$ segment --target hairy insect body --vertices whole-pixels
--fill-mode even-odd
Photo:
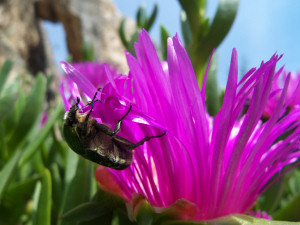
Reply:
[[[70,147],[76,152],[85,158],[94,162],[102,165],[108,167],[120,170],[127,168],[132,163],[132,159],[133,149],[135,145],[127,140],[117,135],[113,135],[113,132],[110,128],[103,124],[100,124],[95,120],[91,118],[86,119],[87,115],[80,113],[78,109],[70,109],[70,111],[66,113],[65,120],[64,131],[64,135]],[[74,143],[74,138],[74,136],[76,140]],[[71,138],[67,137],[71,136]]]
[[[96,122],[90,130],[90,136],[87,138],[85,143],[87,154],[95,154],[96,162],[102,165],[112,168],[121,170],[127,168],[132,162],[133,149],[135,145],[127,140],[117,135],[113,135],[111,131],[106,125],[100,124]]]
[[[124,138],[117,135],[123,120],[131,110],[131,104],[128,111],[119,121],[116,125],[116,129],[112,130],[104,124],[100,124],[94,119],[89,117],[93,108],[93,104],[97,94],[96,92],[91,104],[91,108],[88,114],[79,113],[79,98],[76,104],[71,107],[69,111],[65,114],[63,131],[65,139],[71,149],[80,155],[89,160],[104,166],[119,170],[125,169],[131,165],[134,151],[134,149],[153,138],[163,137],[165,133],[155,136],[146,137],[136,143],[131,142]]]

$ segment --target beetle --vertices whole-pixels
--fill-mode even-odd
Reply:
[[[94,119],[90,117],[94,104],[97,93],[96,92],[91,102],[90,101],[91,108],[87,114],[81,113],[79,111],[79,106],[80,99],[77,97],[77,103],[72,106],[69,111],[65,113],[63,129],[63,133],[66,141],[71,149],[78,154],[89,160],[101,165],[112,168],[117,170],[121,170],[125,169],[131,165],[134,149],[142,145],[147,141],[154,138],[158,138],[164,136],[166,132],[156,136],[147,136],[138,142],[134,143],[124,138],[117,135],[121,127],[122,122],[132,109],[132,103],[126,113],[118,122],[114,130],[112,130],[107,126],[98,122]]]

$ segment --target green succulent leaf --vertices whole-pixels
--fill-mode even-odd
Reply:
[[[292,194],[295,195],[299,193],[300,191],[300,171],[298,167],[297,169],[293,170],[293,172],[290,178],[289,180],[288,178],[288,185],[290,189]]]
[[[193,50],[192,55],[192,60],[194,66],[200,63],[201,65],[205,64],[211,53],[214,48],[217,48],[222,41],[228,33],[234,21],[238,8],[239,0],[220,0],[216,14],[211,25],[202,33],[197,37],[197,40],[194,40],[192,45],[191,50]],[[198,80],[202,81],[204,76],[198,73]],[[204,21],[202,26],[206,26],[207,22],[208,21]]]
[[[292,200],[286,205],[282,207],[272,215],[274,219],[279,220],[299,221],[300,221],[300,216],[299,212],[300,206],[300,193],[298,193],[298,194],[294,196]]]
[[[115,214],[114,218],[112,222],[112,225],[136,225],[138,224],[134,221],[130,221],[128,217],[128,214],[122,210],[117,209],[116,211],[115,209]]]
[[[62,217],[63,220],[67,221],[80,222],[93,220],[100,217],[110,216],[116,208],[117,209],[121,209],[125,212],[125,204],[124,200],[119,197],[99,189],[95,196],[94,195],[93,201],[83,203],[79,205],[65,213]]]
[[[140,5],[140,6],[137,12],[136,18],[137,26],[141,28],[145,26],[144,25],[146,24],[147,19],[147,15],[144,4]]]
[[[3,64],[0,69],[0,97],[3,94],[4,86],[6,82],[7,78],[12,67],[13,63],[11,60],[6,60]]]
[[[138,37],[140,30],[137,30],[131,37],[131,39],[128,45],[128,49],[127,50],[134,56],[136,56],[134,47],[134,43],[138,41]]]
[[[86,203],[80,204],[80,205],[69,211],[62,216],[62,219],[67,221],[76,222],[80,222],[87,221],[100,217],[105,216],[110,210],[105,206],[107,205],[102,205],[97,202],[88,202]]]
[[[52,177],[52,186],[53,194],[52,192],[53,206],[54,210],[55,208],[55,213],[58,214],[59,212],[59,208],[62,203],[63,195],[63,184],[59,169],[57,164],[52,164],[50,170]]]
[[[209,26],[209,20],[204,17],[205,13],[205,9],[206,1],[197,0],[193,0],[189,1],[179,0],[180,3],[185,13],[182,14],[181,21],[183,34],[187,50],[191,59],[199,84],[202,84],[203,78],[205,71],[206,64],[211,53],[214,48],[218,47],[218,46],[228,33],[232,25],[236,15],[239,3],[239,0],[219,0],[218,8],[215,16],[211,24]]]
[[[119,34],[120,37],[123,44],[126,49],[128,49],[128,46],[129,44],[125,34],[125,23],[126,19],[124,17],[121,22],[118,30]]]
[[[184,40],[185,46],[187,46],[191,45],[192,41],[193,41],[192,34],[188,20],[187,21],[187,16],[185,11],[182,11],[181,14],[181,27]]]
[[[198,0],[188,0],[190,1],[183,0],[179,0],[179,2],[181,5],[181,6],[186,13],[187,16],[187,20],[189,24],[190,28],[193,32],[198,32],[200,28],[202,19],[203,19],[204,14],[203,7],[203,3],[205,6],[206,2],[205,0],[200,1]]]
[[[106,214],[107,212],[107,210],[103,211],[104,206],[99,205],[99,203],[95,202],[88,202],[80,205],[69,211],[62,216],[62,220],[63,219],[67,221],[71,221],[78,222],[91,220]]]
[[[100,217],[98,217],[94,219],[87,221],[83,221],[77,224],[80,225],[100,225],[98,224],[105,225],[112,225],[113,215],[112,213],[108,213],[110,214],[106,214]],[[117,224],[120,225],[122,224]]]
[[[0,122],[6,117],[13,108],[15,104],[17,99],[17,95],[15,94],[8,94],[1,97],[0,98],[0,106],[1,104],[0,111]]]
[[[15,173],[15,169],[17,165],[17,164],[22,152],[21,151],[15,152],[14,156],[9,160],[1,170],[0,173],[0,202],[3,194],[6,188],[13,176],[14,171]]]
[[[21,114],[18,122],[15,128],[14,127],[14,132],[8,144],[8,145],[11,149],[15,149],[16,148],[18,144],[20,144],[29,132],[37,120],[42,110],[43,106],[44,99],[46,91],[46,83],[44,78],[42,74],[39,74],[36,79],[35,83],[32,89],[32,90],[26,98],[26,104]]]
[[[262,210],[263,210],[269,213],[273,213],[274,211],[279,205],[284,193],[284,191],[287,187],[289,179],[291,175],[290,173],[287,173],[277,181],[274,183],[273,183],[271,187],[267,189],[264,193],[260,198],[258,202],[259,202],[259,209]]]
[[[69,150],[68,153],[68,159],[67,163],[65,185],[65,189],[62,206],[61,214],[65,213],[79,205],[90,200],[90,196],[92,181],[94,174],[92,168],[93,164],[86,160]],[[58,222],[60,224],[69,224],[63,220]]]
[[[93,61],[95,60],[95,56],[94,49],[90,41],[85,40],[83,43],[82,48],[83,60],[86,61]]]
[[[161,25],[160,28],[160,32],[161,36],[160,34],[161,44],[161,50],[163,55],[163,59],[166,60],[167,60],[167,40],[170,35],[169,34],[165,27]]]
[[[33,193],[35,187],[38,180],[41,179],[41,175],[35,175],[35,176],[17,183],[15,183],[9,186],[9,187],[5,193],[5,195],[4,199],[9,202],[12,204],[10,205],[25,205],[26,203],[29,199],[29,195]]]
[[[29,160],[30,160],[33,155],[39,150],[39,147],[49,134],[49,133],[53,127],[54,124],[61,115],[62,117],[63,109],[62,104],[59,104],[56,108],[54,112],[50,114],[50,116],[47,121],[42,130],[41,131],[39,127],[36,128],[40,130],[39,131],[38,135],[35,136],[32,141],[28,144],[24,150],[24,153],[20,161],[20,166],[21,166]]]
[[[158,11],[158,6],[159,5],[155,4],[152,12],[150,17],[146,19],[148,20],[147,21],[144,27],[148,32],[151,28],[156,18]]]
[[[51,177],[50,173],[48,169],[45,169],[45,170],[43,174],[41,182],[38,182],[34,193],[33,202],[33,215],[32,222],[33,220],[33,225],[39,225],[41,224],[46,225],[50,225],[51,223],[51,194],[52,190]]]
[[[217,55],[215,52],[214,54],[211,61],[207,78],[206,89],[206,101],[207,109],[210,115],[214,115],[213,116],[217,114],[221,107],[219,93],[218,89],[217,74]]]
[[[217,11],[212,23],[210,26],[208,33],[205,35],[202,46],[203,48],[208,43],[211,49],[209,52],[210,53],[212,49],[217,47],[226,36],[228,33],[233,23],[237,13],[239,2],[239,0],[220,0],[219,3]]]

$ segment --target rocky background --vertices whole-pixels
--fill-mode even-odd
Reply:
[[[40,71],[46,73],[56,73],[57,69],[55,65],[47,37],[42,25],[42,20],[47,20],[53,22],[59,22],[63,24],[65,30],[67,47],[73,61],[82,61],[82,45],[85,40],[93,46],[96,60],[109,62],[110,64],[115,65],[123,72],[127,71],[124,49],[118,34],[119,25],[122,19],[122,16],[111,0],[42,0],[38,1],[34,0],[0,0],[0,66],[6,59],[10,59],[14,61],[14,70],[19,72],[26,67],[30,73],[35,74]],[[126,23],[126,30],[134,31],[135,24],[131,21]]]

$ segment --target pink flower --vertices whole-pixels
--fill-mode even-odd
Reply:
[[[122,75],[117,73],[117,69],[113,67],[106,63],[92,62],[85,62],[83,63],[72,63],[72,69],[75,71],[73,72],[78,74],[78,76],[64,77],[61,79],[61,83],[60,92],[62,96],[65,106],[65,110],[69,110],[69,109],[74,102],[76,102],[77,97],[81,97],[83,100],[88,101],[92,99],[88,97],[88,93],[95,93],[98,88],[102,88],[108,83],[112,80]],[[79,90],[76,83],[80,82],[81,77],[84,77],[85,84],[90,91],[88,92],[83,92]],[[81,101],[80,105],[82,106],[85,104]],[[79,75],[83,73],[85,75]]]
[[[263,211],[258,210],[255,212],[253,211],[249,212],[249,215],[259,218],[268,219],[268,220],[272,220],[272,217],[265,212]]]
[[[291,73],[291,75],[286,71],[284,71],[282,67],[275,75],[272,87],[271,94],[266,107],[265,109],[264,116],[268,118],[271,116],[274,111],[280,97],[282,90],[284,84],[287,78],[290,76],[290,82],[288,88],[285,100],[285,105],[288,109],[289,110],[295,108],[299,108],[300,104],[300,73],[295,74]]]
[[[180,199],[185,199],[196,205],[197,211],[189,216],[196,220],[205,220],[236,213],[244,213],[248,212],[262,193],[272,181],[273,177],[286,165],[294,163],[300,155],[299,149],[300,121],[294,120],[300,116],[300,111],[292,110],[287,116],[280,118],[284,112],[284,100],[287,91],[289,75],[275,109],[270,119],[264,123],[260,120],[269,99],[276,64],[280,57],[275,55],[257,69],[253,68],[238,82],[238,73],[237,52],[233,48],[228,80],[222,107],[217,115],[213,118],[207,114],[205,106],[205,78],[202,89],[200,90],[188,55],[177,36],[168,40],[168,58],[167,63],[162,64],[158,57],[154,46],[146,31],[142,31],[139,36],[139,42],[135,44],[137,59],[126,52],[127,61],[130,69],[128,77],[123,76],[112,79],[111,73],[106,73],[106,78],[101,78],[110,81],[100,91],[92,112],[92,117],[108,125],[113,129],[118,120],[127,112],[129,105],[133,104],[133,109],[124,120],[118,135],[132,142],[136,142],[146,136],[156,135],[164,131],[168,132],[165,136],[148,141],[134,150],[133,164],[127,169],[120,171],[108,169],[115,181],[122,191],[123,197],[129,201],[135,193],[143,194],[153,207],[168,207]],[[67,74],[78,86],[84,95],[91,99],[98,88],[94,85],[68,64],[63,62],[62,66]],[[241,117],[244,103],[252,95],[247,113]],[[290,130],[285,139],[278,141],[278,137]],[[80,110],[84,113],[91,108],[88,104]],[[99,168],[96,172],[99,181],[99,173],[103,170]]]

